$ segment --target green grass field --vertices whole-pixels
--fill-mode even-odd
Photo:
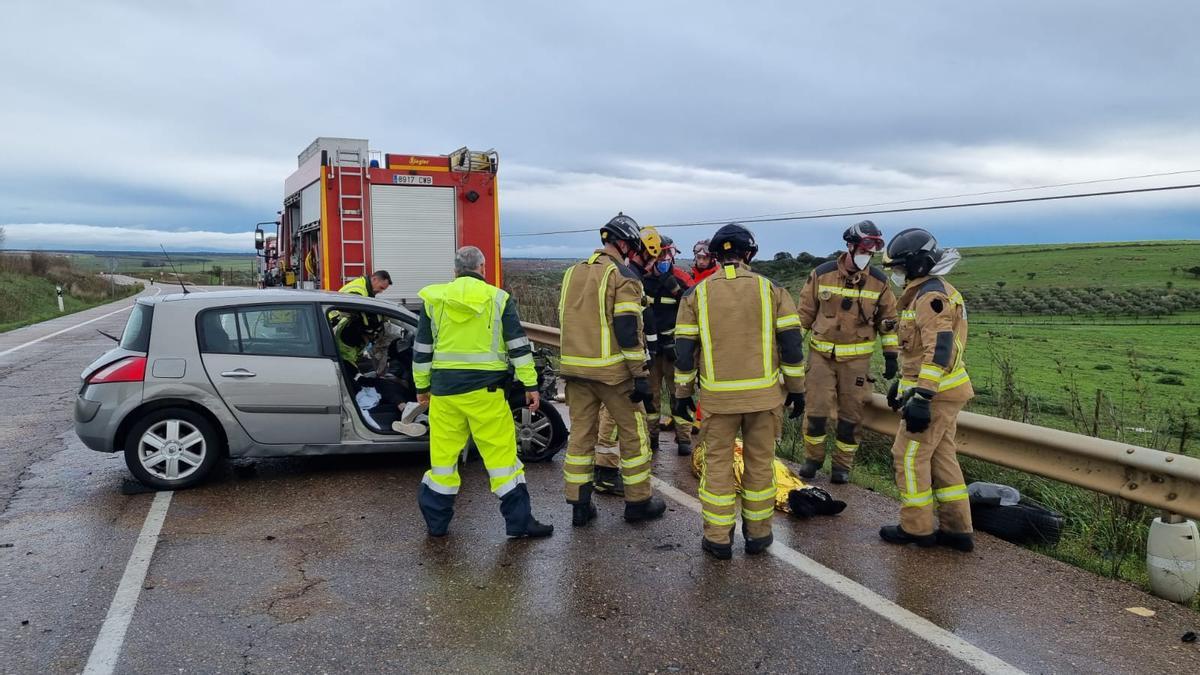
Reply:
[[[144,277],[161,272],[168,275],[173,268],[161,252],[88,252],[67,254],[77,268],[102,272],[110,271],[113,258],[117,261],[117,273]],[[254,255],[209,253],[197,254],[168,252],[175,270],[182,274],[197,274],[211,271],[215,265],[226,271],[235,270],[244,272],[257,269],[257,259]]]
[[[0,333],[63,315],[57,308],[56,284],[61,283],[66,291],[64,295],[64,313],[71,313],[126,297],[139,291],[141,286],[112,286],[107,282],[89,273],[85,276],[74,276],[58,268],[53,273],[54,279],[8,269],[0,269]]]
[[[962,290],[992,288],[999,281],[1005,282],[1007,288],[1080,287],[1101,287],[1111,290],[1136,287],[1164,287],[1169,281],[1180,288],[1200,289],[1200,278],[1183,270],[1200,265],[1200,241],[1166,241],[1162,242],[1145,242],[960,248],[963,259],[949,278]]]

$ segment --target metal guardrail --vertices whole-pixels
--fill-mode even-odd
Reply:
[[[1048,478],[1200,520],[1200,459],[1103,439],[963,411],[959,416],[957,441],[960,453],[999,465]],[[864,410],[864,426],[878,433],[894,436],[898,428],[899,416],[887,407],[885,397],[876,393]],[[524,327],[531,342],[558,348],[560,333],[557,328],[525,323]]]

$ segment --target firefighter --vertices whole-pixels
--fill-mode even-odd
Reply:
[[[709,240],[705,239],[697,242],[693,248],[693,264],[690,272],[693,284],[697,284],[715,272],[718,267],[709,248]]]
[[[842,234],[847,248],[836,260],[823,263],[813,270],[800,294],[799,307],[802,328],[809,332],[809,357],[806,370],[807,424],[804,433],[806,459],[798,473],[811,480],[825,462],[828,419],[836,414],[835,447],[831,470],[831,483],[847,483],[855,452],[858,448],[863,406],[871,392],[869,369],[877,335],[881,337],[885,366],[884,379],[893,379],[897,371],[896,299],[883,271],[870,265],[873,254],[883,249],[883,235],[871,221],[866,220],[853,225]]]
[[[414,344],[414,377],[420,405],[428,405],[431,468],[424,475],[417,500],[431,536],[446,536],[461,482],[457,461],[469,438],[473,439],[488,473],[492,492],[498,497],[508,537],[544,537],[552,535],[553,526],[540,523],[532,515],[524,468],[517,456],[515,427],[506,392],[511,367],[525,389],[525,400],[531,412],[538,410],[539,396],[531,345],[520,324],[515,301],[504,291],[484,282],[485,257],[479,248],[467,245],[455,253],[455,281],[425,287],[419,293],[424,303]]]
[[[674,398],[670,393],[674,388],[668,384],[668,404],[662,405],[662,379],[673,380],[675,359],[674,334],[679,303],[686,291],[693,285],[688,274],[674,265],[674,245],[670,237],[663,237],[661,250],[644,281],[644,288],[654,315],[655,326],[658,333],[659,353],[652,357],[650,367],[650,381],[654,407],[667,413],[674,408]],[[687,456],[691,454],[691,425],[688,420],[676,419],[673,424],[678,456]],[[651,415],[650,420],[650,440],[652,450],[657,451],[660,427],[659,415]]]
[[[373,297],[387,290],[393,284],[390,275],[386,270],[377,270],[368,277],[364,276],[358,277],[345,284],[339,289],[340,293],[354,294],[366,297]]]
[[[881,528],[880,535],[887,542],[897,544],[915,543],[924,548],[938,544],[966,552],[973,549],[971,516],[966,486],[956,455],[956,420],[959,412],[974,393],[964,362],[968,328],[963,297],[943,278],[961,258],[955,249],[939,249],[935,237],[923,229],[908,229],[896,234],[887,247],[884,264],[892,270],[891,279],[903,289],[899,304],[900,379],[891,385],[887,401],[902,417],[892,450],[896,479],[902,502],[899,524]],[[934,529],[934,506],[936,502],[939,529]]]
[[[572,525],[585,527],[598,513],[591,499],[600,407],[607,408],[617,426],[625,504],[624,520],[634,522],[662,517],[667,505],[652,491],[649,441],[646,431],[643,404],[652,401],[646,363],[646,343],[642,333],[643,287],[637,275],[626,264],[629,258],[641,256],[644,245],[636,221],[620,213],[600,229],[601,248],[565,272],[561,287],[558,322],[561,327],[560,372],[566,382],[566,394],[572,430],[564,463],[565,498],[572,506]]]
[[[624,497],[624,492],[620,469],[620,454],[618,440],[618,428],[615,421],[603,404],[600,409],[599,432],[596,451],[593,492]],[[662,250],[662,239],[655,228],[648,226],[640,228],[640,236],[643,246],[641,251],[631,254],[628,267],[645,284],[648,272]],[[660,339],[656,325],[656,316],[647,298],[643,298],[643,332],[646,341],[648,364],[661,353]],[[657,450],[657,437],[650,434],[648,427],[647,432],[652,452]],[[657,407],[658,403],[657,397],[650,405]],[[648,414],[646,420],[651,419],[652,415]],[[651,379],[652,392],[655,387]]]
[[[804,406],[803,339],[798,316],[789,292],[750,270],[749,263],[758,249],[751,231],[733,222],[719,229],[710,242],[710,249],[722,268],[695,286],[682,300],[676,327],[676,416],[689,419],[696,406],[691,399],[699,378],[700,402],[705,412],[701,430],[701,447],[704,457],[699,489],[703,521],[702,550],[718,559],[730,559],[737,506],[740,497],[746,554],[761,554],[772,542],[771,520],[776,496],[773,474],[774,447],[781,432],[783,407],[790,408],[792,419],[801,416]],[[735,485],[734,442],[740,431],[743,442],[744,473],[740,488]]]

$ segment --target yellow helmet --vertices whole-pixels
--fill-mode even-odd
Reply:
[[[641,228],[641,239],[644,248],[648,255],[655,258],[659,256],[662,251],[662,238],[653,226],[646,226]]]

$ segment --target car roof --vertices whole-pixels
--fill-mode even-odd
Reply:
[[[394,302],[379,298],[372,298],[351,294],[323,291],[286,289],[238,289],[182,293],[175,293],[138,299],[138,303],[147,304],[170,303],[185,303],[198,309],[220,306],[253,305],[267,303],[297,303],[314,302],[329,303],[334,302],[345,305],[358,305],[364,308],[386,310],[415,318],[415,314],[408,309]]]

